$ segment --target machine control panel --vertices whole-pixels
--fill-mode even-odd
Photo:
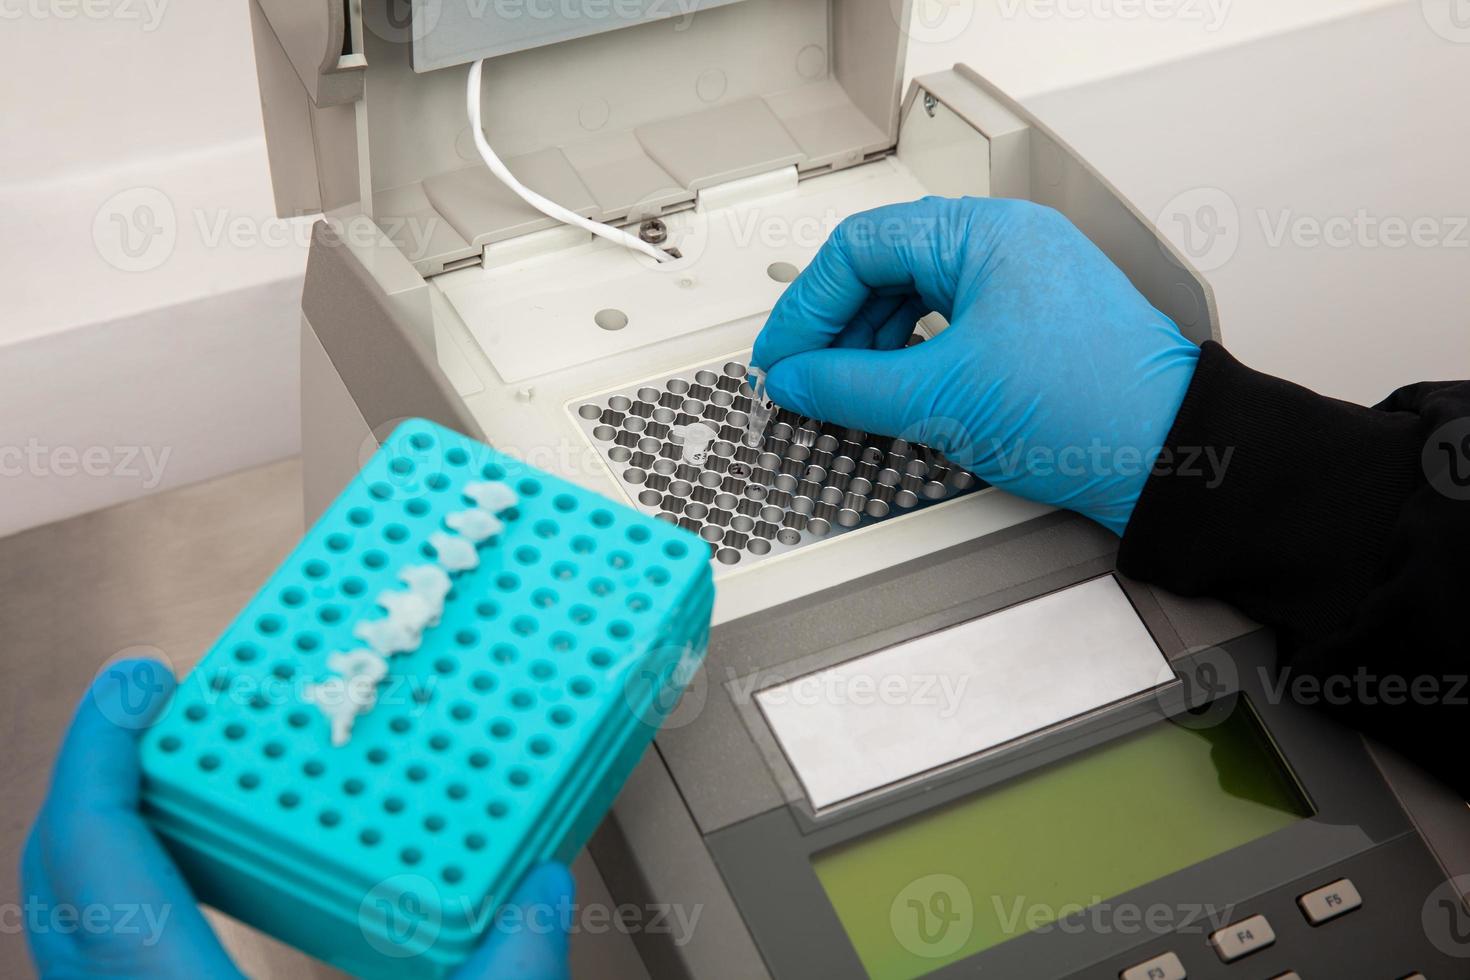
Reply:
[[[1229,963],[1270,946],[1276,942],[1275,932],[1266,917],[1258,914],[1227,926],[1213,933],[1209,939],[1222,960]]]
[[[1051,747],[1041,738],[914,791],[905,782],[871,799],[793,815],[794,805],[730,825],[705,839],[776,977],[865,975],[873,980],[963,977],[982,969],[1001,976],[1114,977],[1120,980],[1289,980],[1294,977],[1379,976],[1391,980],[1464,974],[1416,912],[1444,873],[1381,781],[1366,750],[1306,713],[1274,701],[1256,685],[1268,645],[1257,636],[1231,647],[1241,689],[1191,712],[1173,712],[1167,686],[1143,700],[1118,702],[1096,714],[1097,732],[1062,729]],[[1168,923],[1151,940],[1115,927],[1107,916],[1138,908],[1196,909],[1197,916]],[[943,914],[961,915],[943,947],[918,930]],[[1191,677],[1214,662],[1199,654],[1170,665]],[[1087,908],[1054,920],[1015,914],[1036,909]],[[1157,807],[1159,785],[1169,786],[1170,806]],[[806,924],[798,936],[788,925],[797,913]],[[1071,851],[1057,843],[1081,840],[1088,847]],[[992,616],[1028,608],[1024,601]],[[1074,594],[1081,584],[1046,595]],[[837,666],[864,662],[850,655]]]
[[[1264,914],[1255,914],[1230,924],[1210,934],[1209,943],[1223,962],[1234,963],[1254,953],[1275,945],[1277,937],[1269,919]],[[1363,897],[1351,879],[1342,877],[1297,896],[1297,903],[1307,924],[1319,926],[1363,907]],[[1119,971],[1119,980],[1186,980],[1189,974],[1178,954],[1170,950]],[[1295,969],[1271,975],[1270,980],[1302,980]],[[1424,973],[1412,973],[1398,980],[1422,980]]]
[[[1359,908],[1362,904],[1362,899],[1356,888],[1349,879],[1343,878],[1299,897],[1298,903],[1308,921],[1313,925],[1319,925]]]
[[[1184,967],[1177,954],[1173,952],[1167,952],[1122,971],[1119,976],[1120,980],[1186,980],[1187,974]]]

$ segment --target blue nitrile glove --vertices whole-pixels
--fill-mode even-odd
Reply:
[[[1018,200],[929,198],[854,215],[841,223],[811,263],[780,298],[755,345],[752,362],[767,371],[767,393],[780,406],[817,419],[929,445],[991,484],[1035,501],[1077,510],[1121,535],[1191,380],[1199,352],[1086,237],[1056,211]],[[932,311],[942,314],[952,326],[930,342],[903,348],[917,318]]]
[[[176,683],[167,667],[154,660],[119,660],[102,673],[79,705],[56,762],[51,788],[26,842],[21,865],[23,914],[33,957],[40,976],[181,978],[241,976],[199,910],[186,882],[138,812],[140,771],[136,740],[167,701]],[[573,883],[565,867],[549,863],[532,871],[510,903],[525,912],[522,926],[498,929],[454,975],[459,978],[525,978],[563,980],[568,976],[564,909],[569,909]]]

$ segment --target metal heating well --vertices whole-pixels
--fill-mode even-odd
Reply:
[[[745,362],[733,360],[703,366],[687,375],[655,379],[569,405],[576,420],[620,480],[636,508],[700,535],[718,565],[733,566],[772,556],[977,490],[986,485],[927,446],[824,423],[776,407],[762,435],[749,444],[746,428],[755,405]]]

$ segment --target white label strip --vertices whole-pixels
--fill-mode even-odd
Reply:
[[[1105,576],[759,691],[756,700],[815,808],[824,808],[965,758],[1172,681],[1170,666],[1113,577]]]

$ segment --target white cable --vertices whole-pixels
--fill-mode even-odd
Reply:
[[[670,261],[674,256],[620,229],[583,217],[524,186],[507,168],[485,138],[482,127],[481,110],[481,81],[484,58],[471,65],[468,78],[467,106],[470,129],[477,149],[485,164],[496,177],[523,200],[540,212],[560,222],[582,228],[600,237],[640,252],[659,262]]]

